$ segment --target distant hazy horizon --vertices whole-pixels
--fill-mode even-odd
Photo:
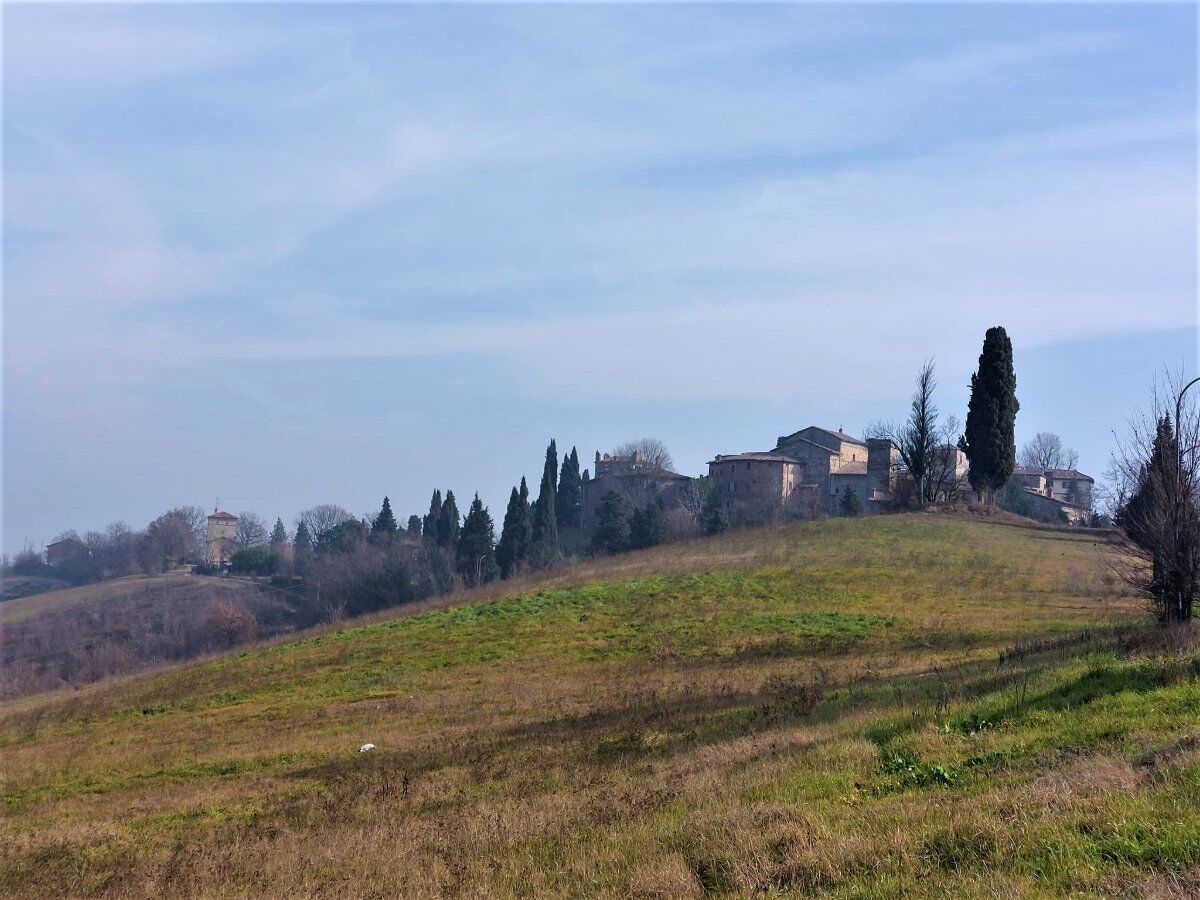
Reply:
[[[968,382],[987,326],[1004,324],[1014,341],[1019,400],[1018,444],[1047,429],[1080,452],[1080,469],[1101,478],[1113,438],[1163,368],[1197,372],[1196,9],[1190,5],[574,5],[25,5],[4,10],[3,551],[123,520],[138,528],[171,505],[194,504],[292,521],[301,508],[332,502],[366,515],[388,494],[398,517],[425,510],[434,487],[481,497],[499,522],[510,487],[526,474],[534,484],[550,437],[591,467],[594,452],[646,434],[667,442],[682,473],[700,474],[713,454],[771,448],[776,437],[812,423],[860,433],[870,420],[903,417],[921,361],[937,358],[940,409],[964,417]]]

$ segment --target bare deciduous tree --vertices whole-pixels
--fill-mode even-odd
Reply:
[[[356,518],[343,508],[334,504],[321,504],[301,512],[297,519],[297,527],[301,522],[305,524],[313,541],[317,542],[334,528],[344,522]]]
[[[169,510],[165,515],[176,517],[186,523],[194,538],[197,547],[204,547],[206,542],[207,524],[207,515],[200,506],[181,506]]]
[[[1074,449],[1064,448],[1060,437],[1056,434],[1047,432],[1038,432],[1033,439],[1023,445],[1019,455],[1019,465],[1027,467],[1045,469],[1074,469],[1078,463],[1078,454]]]
[[[1132,565],[1118,565],[1126,581],[1149,598],[1160,621],[1166,624],[1191,621],[1200,575],[1200,406],[1187,393],[1200,379],[1183,384],[1180,377],[1168,377],[1154,392],[1150,411],[1133,421],[1129,433],[1116,452],[1113,465],[1118,500],[1116,521],[1128,541],[1123,549],[1135,559]]]
[[[148,526],[141,544],[142,566],[148,571],[161,571],[168,563],[181,563],[195,558],[203,544],[203,538],[197,536],[194,525],[196,512],[202,512],[194,507],[182,507],[170,510],[157,518]]]
[[[641,438],[636,440],[626,442],[618,446],[612,453],[618,456],[630,456],[637,452],[640,462],[650,466],[672,471],[674,464],[669,450],[662,441],[654,438]]]
[[[959,497],[961,490],[959,467],[959,450],[956,441],[961,432],[961,424],[956,416],[949,416],[936,429],[935,450],[932,457],[926,482],[926,496],[929,502],[950,502]]]
[[[709,477],[700,477],[690,480],[679,494],[678,508],[685,514],[695,528],[699,529],[707,510],[712,485]]]
[[[267,544],[270,536],[266,524],[257,514],[248,511],[239,513],[235,534],[235,540],[240,549]]]

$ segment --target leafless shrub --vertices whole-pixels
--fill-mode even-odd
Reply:
[[[257,632],[257,621],[252,613],[244,607],[227,602],[218,602],[209,613],[205,623],[205,634],[215,647],[228,647],[251,640]]]

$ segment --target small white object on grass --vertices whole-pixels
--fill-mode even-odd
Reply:
[[[372,743],[364,743],[359,749],[360,753],[368,751],[374,749],[376,745]]]

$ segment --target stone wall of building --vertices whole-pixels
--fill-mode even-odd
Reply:
[[[227,565],[236,549],[236,537],[237,517],[216,509],[213,514],[207,517],[206,548],[205,561],[210,565]]]

